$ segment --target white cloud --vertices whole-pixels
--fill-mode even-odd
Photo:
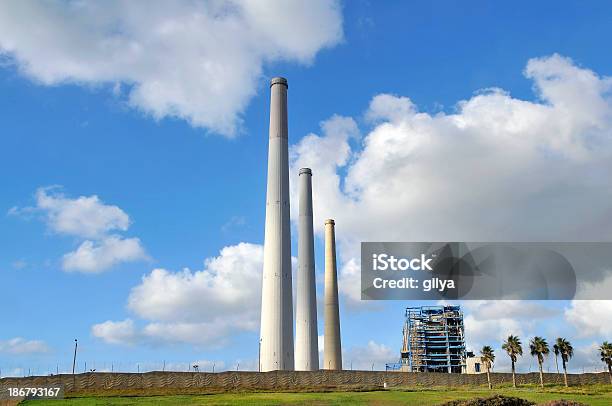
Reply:
[[[203,322],[152,322],[143,327],[142,335],[150,342],[161,343],[185,343],[197,345],[205,345],[209,347],[221,347],[227,345],[234,334],[246,331],[254,331],[258,328],[258,323],[239,316],[230,314],[229,319],[223,320],[223,314],[209,321]]]
[[[103,4],[93,1],[65,2],[3,2],[0,8],[0,52],[16,65],[22,74],[44,85],[71,83],[86,85],[106,84],[114,95],[124,95],[129,105],[156,118],[175,117],[186,120],[193,126],[206,128],[230,136],[235,134],[240,122],[240,115],[257,89],[264,64],[277,61],[311,63],[318,51],[336,44],[342,39],[342,18],[339,2],[331,0],[319,0],[304,2],[298,0],[262,1],[241,0],[148,2],[150,1],[108,1]]]
[[[14,207],[9,210],[10,215],[42,213],[49,230],[56,233],[85,238],[99,238],[112,231],[126,231],[130,224],[129,216],[117,206],[104,204],[97,195],[87,196],[80,196],[76,198],[69,198],[59,191],[58,185],[52,187],[41,187],[35,192],[36,206],[21,208]]]
[[[563,312],[557,307],[548,305],[542,302],[519,300],[473,300],[461,302],[464,313],[466,343],[468,350],[478,353],[483,345],[491,345],[502,356],[497,359],[497,365],[503,369],[510,364],[505,358],[505,354],[501,349],[501,345],[509,335],[516,335],[521,339],[525,349],[530,337],[536,335],[546,335],[543,330],[546,323],[557,318]],[[518,366],[523,367],[525,363],[524,359]]]
[[[466,334],[466,343],[469,349],[477,352],[485,345],[500,346],[503,341],[510,335],[517,335],[525,340],[534,325],[526,321],[513,318],[503,317],[485,320],[479,318],[477,314],[475,315],[470,314],[464,317],[464,321]]]
[[[45,342],[40,340],[27,340],[20,337],[16,337],[11,339],[3,341],[0,341],[0,353],[5,353],[21,355],[20,354],[42,353],[50,351]]]
[[[263,264],[263,247],[259,245],[241,243],[223,248],[218,256],[206,259],[204,265],[204,270],[198,271],[185,270],[178,272],[172,272],[162,269],[156,269],[143,277],[141,283],[131,290],[128,300],[128,308],[134,314],[147,322],[141,329],[135,329],[132,321],[116,322],[109,321],[91,327],[94,335],[110,343],[131,342],[135,339],[157,342],[178,342],[205,345],[222,346],[234,335],[243,332],[256,331],[259,327],[261,283],[261,276]]]
[[[91,330],[92,335],[109,343],[118,344],[133,344],[137,338],[137,332],[133,322],[130,318],[125,320],[116,322],[112,321],[107,321],[93,326]]]
[[[585,344],[582,339],[586,337],[608,337],[612,332],[609,327],[612,301],[573,301],[564,313],[541,303],[526,301],[466,301],[462,303],[466,315],[464,319],[468,350],[478,353],[484,344],[494,348],[496,354],[495,371],[510,371],[510,361],[506,353],[500,347],[509,334],[518,335],[522,342],[524,355],[518,358],[516,366],[518,372],[536,371],[537,363],[528,353],[529,340],[536,335],[545,337],[551,347],[556,337],[567,337],[574,345],[574,356],[568,364],[568,372],[600,372],[603,365],[599,360],[597,348],[599,344],[594,342]],[[548,372],[556,372],[554,354],[551,353],[545,360],[544,370]],[[568,324],[576,330],[568,332]],[[557,316],[563,315],[564,319]],[[561,370],[560,358],[559,369]]]
[[[521,300],[483,300],[479,301],[466,301],[462,303],[465,310],[477,316],[479,320],[494,320],[502,318],[521,319],[528,319],[526,320],[551,318],[561,314],[561,310],[555,307],[547,306],[540,302]]]
[[[348,369],[359,370],[371,370],[373,366],[375,370],[385,370],[385,364],[388,363],[396,362],[399,356],[397,350],[393,350],[386,345],[377,343],[371,340],[364,346],[353,346],[343,353],[343,368]]]
[[[313,171],[313,183],[315,230],[321,236],[324,218],[334,218],[342,265],[340,274],[345,298],[354,300],[358,298],[359,241],[551,241],[565,240],[604,241],[612,239],[612,192],[609,186],[609,175],[612,171],[612,80],[576,65],[570,59],[555,55],[528,61],[525,74],[533,83],[539,101],[520,100],[500,89],[487,89],[457,103],[455,113],[422,114],[409,98],[386,94],[375,96],[365,114],[372,126],[360,140],[359,130],[352,118],[334,116],[322,125],[322,135],[309,134],[292,147],[292,183],[296,181],[298,167],[310,167]],[[298,197],[292,188],[293,201]]]
[[[607,371],[607,367],[601,360],[599,349],[600,343],[593,342],[586,345],[574,347],[574,356],[569,361],[567,367],[569,372],[579,373],[582,372],[598,372]],[[559,366],[560,370],[563,367]]]
[[[97,242],[86,240],[74,251],[64,255],[62,266],[65,271],[73,271],[89,273],[96,273],[104,271],[120,263],[141,260],[148,258],[138,238],[123,238],[119,236],[112,235]]]
[[[242,243],[223,248],[219,256],[206,259],[204,265],[205,269],[201,271],[193,271],[186,269],[180,272],[171,272],[161,269],[154,270],[143,278],[142,283],[133,289],[128,300],[128,307],[141,317],[167,321],[202,321],[228,310],[239,314],[244,310],[252,314],[247,308],[257,301],[260,294],[252,287],[260,285],[263,256],[263,249],[260,245]]]
[[[612,336],[612,300],[574,300],[566,310],[564,315],[566,320],[575,328],[578,337],[595,337],[597,336],[608,337]]]
[[[75,251],[69,252],[63,256],[62,267],[65,271],[91,273],[97,273],[107,270],[120,263],[144,260],[148,258],[142,245],[138,238],[126,238],[111,232],[126,231],[130,224],[130,217],[118,206],[104,204],[97,195],[68,198],[55,186],[39,188],[36,192],[36,206],[20,208],[14,207],[9,210],[8,215],[29,216],[33,214],[41,214],[49,230],[55,233],[73,236],[83,240]]]
[[[610,293],[612,290],[612,270],[602,271],[602,280],[591,281],[579,280],[577,286],[575,298],[581,300],[588,300],[591,298],[601,298],[612,297]]]
[[[323,218],[335,218],[342,265],[340,269],[340,290],[346,301],[358,302],[359,296],[359,240],[433,241],[508,240],[559,240],[560,236],[574,236],[567,239],[606,240],[612,237],[609,214],[612,208],[608,173],[612,172],[612,106],[609,99],[610,81],[574,64],[568,59],[555,56],[528,61],[526,75],[533,80],[540,101],[532,102],[520,100],[499,89],[489,89],[458,103],[456,113],[421,114],[408,98],[379,94],[372,101],[365,116],[373,126],[362,137],[354,119],[336,116],[321,124],[323,135],[309,134],[291,148],[292,176],[303,166],[312,167],[316,232],[321,235]],[[132,312],[150,323],[141,330],[143,334],[185,342],[218,342],[233,331],[257,330],[259,308],[259,287],[243,303],[236,299],[240,289],[232,289],[238,281],[223,271],[217,272],[208,262],[205,270],[174,273],[156,269],[131,293],[128,306]],[[476,351],[483,345],[498,345],[510,334],[520,335],[525,343],[541,328],[542,320],[559,314],[554,308],[536,303],[512,301],[500,302],[490,301],[467,304],[473,311],[465,317],[468,345]],[[240,264],[244,256],[226,247],[214,263]],[[576,325],[591,323],[581,311],[566,310],[566,317]],[[223,281],[230,281],[227,297],[218,297],[217,292]],[[387,359],[386,349],[372,345],[370,350]],[[225,324],[214,314],[222,314],[233,325]],[[248,301],[256,311],[242,313]],[[261,280],[253,278],[249,285],[258,287]],[[211,337],[211,330],[222,331],[221,335]],[[292,178],[292,195],[295,202],[295,182]],[[391,362],[397,358],[395,351],[390,351]],[[532,360],[527,356],[520,362],[529,364]],[[235,267],[218,265],[220,270]],[[291,211],[295,219],[296,205]]]

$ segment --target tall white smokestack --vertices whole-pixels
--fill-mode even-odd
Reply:
[[[295,359],[295,369],[301,371],[314,371],[319,370],[316,295],[314,255],[314,245],[313,222],[311,169],[302,167],[299,171],[299,214],[298,263],[296,313],[296,336]]]
[[[342,370],[342,363],[340,329],[337,277],[336,255],[335,232],[335,221],[329,218],[325,223],[325,266],[324,323],[324,363],[323,368],[330,370]]]
[[[288,146],[287,109],[287,94],[288,84],[285,78],[277,77],[270,80],[271,95],[266,211],[261,314],[260,351],[260,371],[294,370],[293,321],[292,286],[289,190]]]

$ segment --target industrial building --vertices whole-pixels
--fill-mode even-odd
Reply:
[[[268,167],[264,245],[260,339],[259,371],[294,370],[294,353],[291,248],[289,192],[288,139],[287,106],[287,94],[288,84],[286,78],[276,77],[270,81],[270,115],[268,157]]]
[[[295,352],[295,371],[319,371],[319,360],[317,314],[314,245],[312,194],[312,172],[310,168],[300,168],[299,173],[299,192],[298,253],[297,289],[296,300],[296,329]]]
[[[480,356],[476,356],[473,352],[468,351],[466,359],[466,366],[463,372],[467,374],[476,374],[485,373],[485,368],[484,370],[482,359]]]
[[[387,370],[393,370],[405,372],[427,372],[460,373],[465,372],[466,360],[466,353],[463,314],[459,306],[424,306],[420,307],[407,307],[405,314],[405,321],[403,331],[403,341],[400,362],[387,365]]]
[[[294,349],[292,277],[288,147],[287,79],[275,76],[270,83],[270,120],[268,142],[268,162],[262,286],[262,296],[259,353],[259,372],[283,370],[319,371],[319,360],[316,297],[312,195],[312,169],[302,167],[299,172],[298,274],[295,328],[296,332]],[[342,370],[335,236],[335,221],[330,219],[325,222],[325,294],[324,369]]]

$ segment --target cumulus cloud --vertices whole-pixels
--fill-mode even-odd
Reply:
[[[3,341],[0,341],[0,353],[16,354],[17,355],[26,354],[41,353],[48,352],[49,349],[45,342],[40,340],[27,340],[20,337],[16,337],[11,339]]]
[[[156,118],[174,117],[186,120],[193,126],[202,127],[230,136],[235,134],[240,125],[240,115],[255,92],[265,64],[277,61],[285,61],[310,64],[319,50],[332,46],[342,40],[342,19],[340,6],[336,0],[319,0],[304,2],[297,0],[266,1],[234,0],[208,1],[155,1],[112,1],[102,4],[94,1],[64,2],[3,2],[0,8],[0,51],[23,75],[43,85],[70,83],[85,85],[107,85],[113,94],[123,97],[128,105]]]
[[[590,281],[584,280],[578,281],[577,289],[575,297],[577,299],[583,300],[593,298],[602,298],[611,297],[610,292],[612,292],[612,270],[602,270],[603,279]]]
[[[126,231],[130,224],[130,217],[118,206],[104,204],[97,195],[70,198],[64,195],[57,186],[40,188],[37,190],[35,196],[36,206],[22,208],[14,207],[9,210],[8,215],[30,216],[41,214],[50,232],[78,237],[82,241],[77,249],[64,255],[62,262],[62,266],[65,271],[75,272],[96,273],[107,270],[120,263],[143,260],[148,258],[139,238],[126,238],[112,232]]]
[[[136,316],[145,321],[141,328],[135,328],[133,321],[130,319],[120,322],[109,321],[92,326],[92,334],[110,343],[131,343],[135,340],[143,340],[147,342],[175,342],[217,346],[225,345],[231,336],[243,332],[256,331],[259,325],[261,293],[261,275],[263,264],[263,247],[255,244],[242,243],[223,248],[218,256],[206,259],[202,271],[194,271],[187,269],[177,272],[173,272],[163,269],[156,269],[143,277],[141,283],[131,290],[128,300],[128,309]]]
[[[324,218],[335,218],[341,263],[339,286],[346,303],[359,303],[359,241],[372,240],[410,241],[607,240],[612,236],[612,193],[607,185],[612,167],[612,107],[610,103],[610,80],[557,55],[529,60],[525,71],[526,77],[532,80],[538,101],[521,100],[500,89],[486,89],[458,103],[453,113],[424,114],[406,97],[386,94],[374,97],[364,116],[369,126],[364,132],[353,118],[334,116],[321,124],[321,135],[309,134],[291,148],[291,172],[294,177],[299,167],[312,167],[315,229],[321,237]],[[237,269],[236,277],[249,269],[261,270],[261,264],[240,266],[245,260],[240,245],[224,249],[218,257],[208,261],[204,270],[175,272],[154,269],[130,294],[128,309],[148,323],[138,331],[148,337],[164,337],[183,342],[218,342],[232,332],[256,330],[259,311],[259,289],[253,289],[244,300],[237,297],[239,282],[223,269]],[[521,336],[525,344],[541,327],[544,319],[560,315],[553,307],[538,303],[489,301],[464,304],[472,309],[465,317],[468,345],[476,351],[483,345],[500,344],[510,333]],[[576,304],[564,313],[567,320],[603,334],[607,330],[594,330]],[[367,346],[372,354],[379,354],[380,363],[396,359],[397,353],[375,343]],[[227,297],[217,297],[217,286],[228,286]],[[291,194],[296,202],[296,179],[292,177]],[[249,286],[260,286],[254,271]],[[356,359],[360,350],[344,356]],[[530,356],[520,361],[530,366]],[[297,213],[295,204],[291,211],[294,219]],[[223,318],[214,317],[220,310]]]
[[[501,318],[524,319],[542,319],[551,318],[559,315],[563,312],[557,307],[548,306],[543,302],[520,300],[478,300],[474,301],[467,301],[463,303],[463,308],[473,314],[476,314],[480,320],[493,320]]]
[[[63,269],[67,271],[71,271],[95,273],[103,271],[110,268],[119,263],[135,261],[148,258],[138,238],[124,238],[114,235],[105,238],[98,242],[94,242],[89,240],[83,242],[75,251],[65,254],[63,258]]]
[[[510,364],[501,348],[502,344],[509,335],[516,335],[522,340],[524,349],[526,348],[529,338],[535,335],[546,335],[543,326],[551,320],[558,320],[562,313],[558,306],[551,306],[544,302],[517,300],[481,300],[477,301],[467,301],[461,302],[465,315],[464,319],[467,350],[478,353],[484,345],[490,345],[501,355],[496,361],[497,367],[503,369],[509,367]],[[522,359],[516,366],[523,371],[527,370],[529,359]]]
[[[575,328],[576,334],[580,337],[594,337],[599,336],[608,337],[612,336],[612,300],[574,300],[566,310],[564,315],[566,320]]]
[[[359,241],[577,241],[610,240],[612,236],[612,191],[609,187],[609,175],[612,171],[612,128],[611,79],[579,66],[570,59],[557,55],[528,60],[524,75],[533,82],[537,101],[520,100],[501,89],[487,89],[457,103],[454,112],[433,114],[421,112],[408,97],[387,94],[375,95],[364,115],[369,126],[362,137],[354,119],[335,116],[322,124],[322,135],[309,134],[292,147],[292,182],[296,184],[297,168],[306,166],[313,169],[315,231],[321,236],[323,218],[334,218],[342,264],[340,278],[347,280],[345,295],[349,300],[359,298],[359,287],[355,275],[359,265]]]
[[[137,338],[137,332],[133,322],[130,318],[122,321],[108,321],[94,325],[91,330],[92,335],[109,343],[118,344],[133,344]]]
[[[602,372],[607,371],[607,367],[601,360],[599,349],[600,343],[592,342],[586,345],[576,346],[574,349],[574,355],[568,363],[568,371],[576,373],[583,372]]]
[[[516,318],[504,317],[500,317],[496,319],[483,320],[476,314],[470,314],[464,317],[464,321],[466,333],[466,343],[470,349],[477,351],[485,345],[499,345],[510,335],[517,335],[525,340],[534,324]]]
[[[126,231],[130,224],[129,216],[117,206],[104,204],[97,195],[87,196],[80,196],[76,198],[68,198],[63,194],[58,186],[38,188],[35,194],[36,206],[20,208],[14,207],[8,211],[11,215],[42,213],[49,230],[55,233],[86,238],[99,238],[112,231]]]
[[[478,353],[484,344],[494,348],[496,354],[495,371],[510,371],[510,359],[501,348],[502,343],[510,334],[519,336],[523,345],[523,356],[518,358],[516,366],[518,372],[531,372],[537,370],[537,364],[534,358],[529,355],[528,347],[530,339],[536,335],[544,337],[552,348],[555,339],[560,336],[568,338],[574,344],[574,355],[568,364],[568,372],[600,372],[603,364],[599,361],[597,348],[601,343],[584,341],[584,338],[607,337],[612,333],[609,328],[611,311],[610,307],[611,301],[572,301],[565,311],[561,310],[558,303],[512,300],[496,301],[486,301],[466,301],[461,303],[466,315],[464,319],[466,335],[466,342],[468,350]],[[551,353],[545,360],[544,369],[548,372],[556,372],[555,355]]]
[[[385,370],[385,364],[388,363],[397,361],[398,357],[398,352],[383,344],[371,340],[364,346],[354,346],[350,348],[343,353],[343,369],[364,370]]]

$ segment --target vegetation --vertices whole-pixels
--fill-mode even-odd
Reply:
[[[523,352],[522,348],[522,344],[518,336],[510,335],[507,339],[502,345],[502,349],[506,351],[509,356],[511,360],[512,378],[513,383],[513,387],[516,388],[515,364],[518,356],[522,356]]]
[[[558,359],[558,358],[560,351],[559,347],[557,343],[556,342],[553,346],[553,352],[555,356],[555,363],[557,374],[559,374]]]
[[[487,378],[489,389],[492,389],[492,386],[490,376],[490,370],[493,363],[495,359],[495,357],[493,349],[489,346],[484,346],[481,351],[481,361],[484,365],[486,369],[487,377]]]
[[[544,387],[543,378],[543,365],[544,357],[549,354],[550,350],[549,349],[548,344],[544,338],[537,336],[531,340],[530,345],[530,352],[532,356],[537,357],[538,364],[539,364],[540,384],[542,388]]]
[[[479,398],[467,400],[456,400],[449,402],[445,403],[439,406],[532,406],[536,403],[520,398],[516,397],[511,397],[500,395],[495,395],[490,397],[484,398]]]
[[[579,388],[566,388],[561,385],[547,385],[542,389],[535,385],[526,385],[516,390],[509,385],[495,388],[492,392],[484,387],[435,388],[425,388],[397,389],[382,391],[356,392],[298,393],[228,393],[209,395],[192,395],[133,397],[86,397],[61,400],[49,400],[27,401],[22,404],[26,406],[149,406],[200,405],[240,405],[244,404],[255,405],[306,405],[310,404],[325,405],[424,405],[438,405],[452,401],[491,397],[497,395],[521,398],[538,404],[542,404],[563,399],[595,406],[607,406],[612,404],[612,385],[586,385]]]
[[[559,337],[556,341],[555,346],[557,350],[561,356],[564,373],[564,382],[566,387],[568,386],[567,371],[567,363],[572,356],[573,358],[573,348],[570,342],[563,338]]]
[[[424,387],[420,385],[409,388],[395,388],[388,390],[378,390],[370,387],[352,391],[332,392],[266,392],[191,394],[183,394],[188,392],[159,388],[136,393],[130,393],[123,391],[91,391],[84,393],[69,393],[69,398],[62,400],[31,400],[21,403],[27,406],[88,406],[117,405],[121,406],[178,405],[232,405],[251,404],[256,405],[315,404],[366,405],[370,404],[399,405],[445,405],[449,406],[537,404],[541,406],[612,405],[612,385],[594,384],[568,387],[567,364],[573,356],[573,348],[570,342],[564,338],[557,338],[553,347],[556,359],[561,356],[565,385],[548,384],[544,385],[543,370],[544,357],[551,353],[548,344],[544,338],[536,336],[529,341],[530,354],[538,359],[540,384],[525,384],[517,389],[515,367],[518,357],[523,355],[523,347],[519,337],[511,335],[502,343],[502,349],[510,356],[512,367],[512,387],[507,384],[501,384],[493,391],[490,373],[495,359],[494,349],[486,345],[480,350],[482,364],[486,368],[488,391],[481,386],[445,387]],[[612,384],[612,343],[604,341],[598,349],[602,360],[607,367]]]
[[[610,379],[610,383],[612,384],[612,343],[605,341],[604,340],[603,344],[599,348],[601,359],[607,366]]]

